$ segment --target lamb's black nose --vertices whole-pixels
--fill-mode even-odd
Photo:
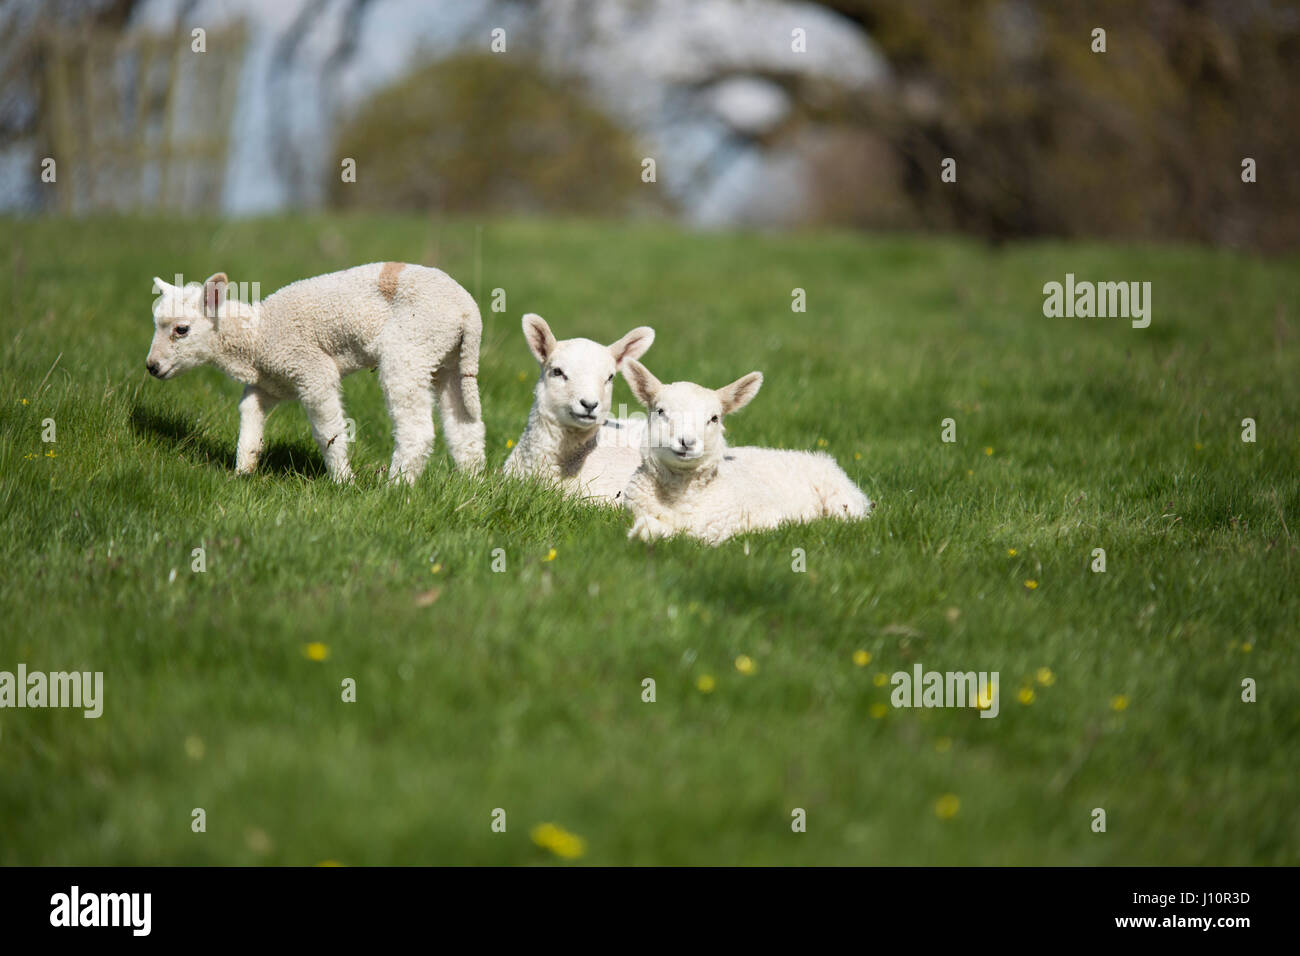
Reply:
[[[146,365],[150,374],[157,377],[159,372],[159,366],[157,362],[146,360]]]
[[[591,412],[595,410],[599,404],[599,401],[591,402],[584,399],[579,399],[580,403],[586,411]]]

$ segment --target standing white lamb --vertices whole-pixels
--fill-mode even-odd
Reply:
[[[637,327],[609,346],[582,337],[558,342],[543,318],[531,313],[523,316],[522,327],[528,346],[539,363],[540,372],[526,428],[505,463],[504,472],[511,475],[537,475],[553,481],[570,494],[610,501],[618,501],[627,482],[640,463],[640,451],[645,425],[644,421],[609,419],[614,376],[623,363],[643,355],[653,343],[655,332],[649,327]]]
[[[825,454],[752,447],[727,447],[722,418],[751,402],[763,382],[761,373],[755,371],[716,391],[685,381],[665,385],[636,360],[625,363],[624,374],[636,396],[649,410],[648,430],[642,463],[629,481],[623,498],[635,521],[628,535],[647,541],[684,532],[715,545],[738,533],[827,517],[851,520],[867,517],[874,506],[831,457]]]
[[[150,374],[164,380],[192,368],[211,364],[243,384],[235,471],[244,474],[254,471],[262,448],[266,415],[281,400],[300,400],[331,477],[339,483],[351,480],[341,388],[342,377],[361,369],[376,369],[394,430],[395,443],[389,478],[413,483],[423,470],[435,438],[432,414],[436,392],[447,444],[456,466],[475,471],[484,465],[484,433],[476,379],[481,335],[481,315],[471,295],[441,270],[392,262],[368,264],[296,282],[251,305],[227,296],[227,274],[218,272],[204,282],[175,286],[155,277],[154,335],[146,362]]]

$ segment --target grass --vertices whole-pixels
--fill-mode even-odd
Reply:
[[[577,862],[645,864],[1280,864],[1300,861],[1295,752],[1300,716],[1296,637],[1300,496],[1299,263],[1193,249],[1040,242],[994,250],[956,238],[686,234],[667,227],[524,222],[434,224],[415,218],[315,218],[253,221],[6,221],[0,233],[0,333],[0,669],[103,671],[104,716],[92,721],[71,710],[0,710],[0,864],[563,863],[529,835],[550,821],[586,841]],[[381,258],[443,266],[485,304],[482,388],[493,471],[523,427],[535,371],[517,326],[521,312],[538,311],[562,334],[612,339],[638,323],[659,331],[646,363],[659,377],[721,385],[756,367],[768,376],[758,400],[728,423],[732,443],[827,448],[880,505],[869,523],[798,526],[738,539],[714,550],[680,539],[651,548],[625,540],[628,519],[529,484],[453,473],[442,445],[414,490],[384,486],[390,427],[372,374],[346,380],[357,484],[329,484],[297,405],[270,417],[267,461],[251,480],[232,477],[238,386],[208,370],[162,384],[145,375],[153,275],[228,273],[269,291],[294,279]],[[1001,714],[990,721],[971,709],[894,710],[879,679],[920,662],[927,670],[998,671]],[[1043,317],[1041,286],[1065,276],[1153,282],[1153,323]],[[807,314],[790,312],[795,287],[807,290]],[[486,310],[495,288],[508,296],[504,314]],[[1258,681],[1258,702],[1240,700],[1245,677]],[[957,442],[940,442],[942,419],[955,419]],[[1240,440],[1244,417],[1257,420],[1257,442]],[[791,832],[795,807],[807,811],[807,833]],[[1093,548],[1105,548],[1106,573],[1091,572]],[[191,811],[206,810],[206,833],[191,832]],[[341,702],[343,679],[356,680],[356,703]],[[492,832],[493,809],[506,810],[507,832]],[[57,443],[42,443],[43,420],[54,419]],[[641,701],[644,678],[656,680],[656,702]],[[1107,811],[1106,833],[1091,830],[1096,807]],[[205,548],[206,572],[190,570],[196,547]],[[621,380],[614,401],[635,405]]]

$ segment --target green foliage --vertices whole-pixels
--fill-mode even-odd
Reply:
[[[336,170],[344,157],[356,159],[358,172],[355,184],[333,177],[332,200],[338,207],[387,210],[551,212],[612,216],[651,202],[640,180],[639,156],[629,136],[588,101],[577,82],[550,74],[525,58],[486,55],[460,55],[428,65],[378,93],[360,106],[338,135]]]
[[[1300,723],[1296,533],[1300,533],[1298,266],[1180,248],[1044,243],[990,250],[967,241],[818,234],[780,238],[584,224],[492,222],[483,230],[483,287],[508,290],[509,312],[486,313],[481,381],[492,471],[478,479],[452,472],[442,446],[413,490],[384,486],[390,428],[373,375],[346,380],[347,411],[358,423],[354,487],[329,484],[297,406],[271,415],[267,467],[249,480],[232,476],[238,386],[209,371],[161,384],[146,377],[151,275],[228,273],[265,289],[362,260],[424,260],[472,283],[475,226],[404,218],[321,218],[236,223],[116,220],[8,222],[0,232],[0,618],[0,668],[103,670],[105,715],[94,721],[65,710],[0,710],[0,864],[532,863],[559,859],[529,840],[531,827],[549,820],[586,840],[585,863],[1235,864],[1300,862],[1294,746]],[[709,548],[681,540],[650,548],[626,540],[627,518],[496,473],[525,420],[536,370],[517,324],[532,309],[562,333],[610,340],[638,323],[659,330],[646,364],[660,376],[721,384],[756,366],[768,376],[758,400],[728,423],[730,441],[829,450],[880,504],[870,522],[794,527]],[[999,671],[1001,716],[985,721],[970,710],[893,710],[875,678],[921,662],[927,669]],[[1041,285],[1066,273],[1153,280],[1154,319],[1144,332],[1121,320],[1044,318]],[[808,290],[808,314],[790,313],[791,288]],[[1258,703],[1240,702],[1242,678],[1258,680]],[[1108,833],[1090,832],[1092,808],[1107,809]],[[1245,416],[1260,423],[1257,444],[1239,440]],[[939,442],[943,418],[957,420],[957,444]],[[807,834],[790,832],[793,808],[808,810]],[[190,832],[192,808],[207,810],[207,834]],[[1107,549],[1107,573],[1088,570],[1094,547]],[[41,444],[42,419],[57,422],[57,444]],[[508,811],[506,834],[489,830],[495,807]],[[339,699],[345,677],[357,680],[357,703]],[[207,572],[189,570],[196,546],[206,547]],[[657,680],[657,702],[641,702],[643,678]],[[808,573],[791,572],[793,549],[805,549]],[[490,570],[495,548],[505,549],[507,572]],[[614,399],[635,406],[621,379]]]

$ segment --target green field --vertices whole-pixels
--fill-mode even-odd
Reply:
[[[104,715],[95,721],[71,710],[0,709],[0,864],[542,864],[1276,864],[1300,862],[1297,792],[1300,481],[1300,259],[1260,260],[1209,250],[1047,242],[997,248],[946,238],[685,233],[669,227],[536,222],[436,223],[420,219],[302,218],[259,221],[5,220],[0,231],[0,670],[104,672]],[[154,275],[200,278],[220,269],[269,291],[295,279],[373,260],[410,260],[446,268],[484,305],[482,388],[490,470],[478,479],[453,472],[442,444],[414,489],[387,487],[390,428],[373,374],[346,380],[356,484],[331,485],[296,404],[273,413],[261,472],[233,477],[239,386],[208,370],[160,383],[145,374]],[[715,550],[681,539],[650,547],[626,540],[628,518],[496,473],[524,423],[537,370],[518,329],[524,311],[540,312],[560,335],[612,339],[641,323],[659,332],[645,364],[660,377],[721,385],[756,367],[767,377],[758,399],[728,422],[731,443],[827,449],[879,505],[867,523],[805,525],[736,539]],[[982,720],[975,709],[894,710],[884,679],[919,662],[928,670],[999,672],[1000,715]],[[1082,279],[1152,281],[1153,321],[1044,318],[1042,285],[1070,272]],[[560,855],[530,835],[546,822],[577,836]],[[791,313],[794,288],[807,290],[807,314]],[[488,311],[494,288],[506,290],[507,312]],[[957,442],[940,441],[942,419],[955,419]],[[1242,702],[1242,679],[1257,681],[1257,703]],[[1244,417],[1257,421],[1257,442],[1241,441]],[[191,832],[192,809],[205,809],[206,833]],[[1106,573],[1091,571],[1093,548],[1105,548]],[[341,701],[343,679],[356,680],[357,702]],[[807,811],[806,833],[791,832],[794,809]],[[506,810],[507,832],[492,832],[493,809]],[[642,702],[644,678],[656,680],[657,701]],[[42,443],[43,420],[54,419],[57,442]],[[205,548],[206,572],[190,570],[196,547]],[[614,401],[636,406],[621,380]]]

